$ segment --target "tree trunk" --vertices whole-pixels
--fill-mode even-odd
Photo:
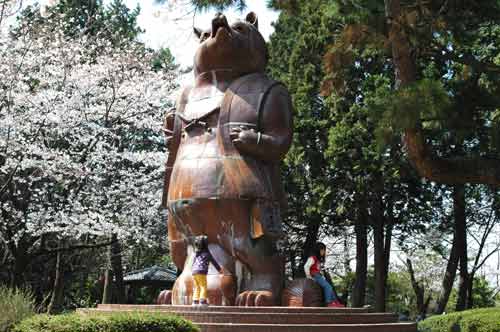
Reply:
[[[302,266],[306,261],[310,254],[311,255],[312,251],[318,240],[318,234],[321,222],[320,223],[320,218],[315,218],[317,219],[311,219],[307,227],[307,232],[306,239],[304,243],[303,252],[303,259]],[[305,275],[303,269],[299,269],[301,270],[301,275]]]
[[[419,316],[425,320],[428,303],[431,300],[425,301],[425,289],[416,279],[411,260],[407,257],[406,263],[408,271],[410,275],[410,279],[416,298],[417,305],[417,309]]]
[[[352,307],[361,307],[365,304],[366,296],[367,264],[368,266],[368,242],[366,221],[367,219],[366,202],[363,204],[359,204],[357,218],[355,223],[356,247],[356,265],[355,280],[352,295]]]
[[[123,279],[122,253],[122,250],[116,234],[113,234],[112,239],[113,243],[111,245],[111,256],[110,261],[113,273],[115,284],[116,295],[116,299],[117,303],[121,304],[125,304],[125,287]]]
[[[350,274],[352,271],[350,264],[350,245],[349,241],[350,239],[350,235],[347,229],[343,232],[344,239],[343,244],[344,249],[343,262],[345,274],[346,275]]]
[[[453,195],[454,205],[454,235],[452,247],[446,269],[445,275],[443,279],[441,293],[436,306],[435,314],[442,314],[444,311],[448,302],[455,278],[460,257],[461,245],[463,246],[462,240],[460,239],[461,235],[459,233],[460,228],[465,226],[463,225],[459,225],[462,221],[460,220],[466,216],[462,213],[463,205],[461,200],[459,191],[456,186]]]
[[[451,291],[453,287],[453,283],[455,278],[459,259],[458,251],[455,239],[454,239],[450,255],[443,280],[441,292],[439,297],[435,311],[435,314],[442,314],[446,307]]]
[[[467,284],[467,305],[466,309],[472,309],[474,305],[473,296],[473,284],[475,276],[476,275],[472,272],[468,275]]]
[[[374,222],[373,230],[374,232],[374,257],[375,279],[375,312],[385,312],[385,295],[386,291],[385,286],[385,263],[384,240],[384,230],[383,221],[379,220]]]
[[[103,292],[102,303],[104,304],[108,304],[112,303],[112,285],[113,275],[111,267],[111,258],[112,254],[111,245],[108,249],[107,254],[107,258],[106,267],[104,275],[104,283]]]
[[[392,222],[386,226],[385,235],[384,257],[385,261],[385,265],[384,274],[385,278],[384,282],[386,285],[388,276],[389,271],[390,255],[392,240],[393,227],[393,223]]]
[[[296,261],[296,255],[295,251],[291,250],[290,249],[289,256],[290,264],[291,268],[292,278],[293,279],[297,278],[297,275],[300,275],[300,271],[299,273],[297,273],[300,269],[301,268],[297,266]]]
[[[383,214],[383,205],[380,197],[378,202],[374,202],[373,211],[373,221],[374,243],[374,259],[375,281],[375,311],[380,312],[385,312],[386,306],[386,287],[388,263],[387,260],[388,254],[386,248],[386,243],[384,234],[385,222],[385,218]]]
[[[460,267],[459,288],[456,306],[456,311],[461,311],[467,308],[468,275],[467,237],[467,233],[465,209],[465,190],[464,185],[456,185],[454,191],[455,226],[457,233],[457,247],[459,258]]]
[[[64,292],[64,275],[62,257],[62,253],[58,251],[56,258],[55,275],[52,293],[50,302],[47,308],[47,314],[55,314],[61,312]]]
[[[11,276],[10,285],[11,288],[23,288],[25,281],[25,272],[29,263],[28,257],[25,251],[18,250],[20,251],[16,251],[16,254],[14,258],[14,266],[13,271]]]

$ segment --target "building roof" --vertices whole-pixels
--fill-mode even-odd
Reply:
[[[153,266],[148,268],[143,269],[129,272],[124,275],[124,283],[131,282],[152,281],[175,282],[177,275],[175,270],[163,267],[157,266]]]

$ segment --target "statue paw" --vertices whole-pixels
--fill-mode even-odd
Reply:
[[[172,291],[170,290],[164,290],[162,291],[161,291],[156,301],[156,304],[161,305],[171,305],[172,303]]]
[[[276,306],[276,298],[274,293],[270,291],[246,291],[240,294],[239,294],[236,300],[236,306]]]
[[[258,134],[254,129],[250,129],[244,125],[239,127],[234,127],[230,133],[230,137],[234,145],[239,149],[243,149],[256,146],[259,143],[261,134]]]

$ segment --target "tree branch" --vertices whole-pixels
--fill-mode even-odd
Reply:
[[[404,140],[410,161],[417,171],[419,175],[431,181],[446,184],[464,184],[468,183],[477,184],[487,184],[496,187],[500,187],[500,159],[480,157],[474,158],[444,158],[438,157],[432,154],[425,142],[423,133],[421,129],[414,128],[405,130]]]
[[[16,165],[16,166],[10,173],[7,179],[5,184],[0,188],[0,196],[1,198],[6,191],[7,191],[8,187],[12,181],[14,177],[14,175],[17,171],[19,167],[19,165]]]
[[[421,176],[435,182],[446,184],[464,184],[468,183],[479,184],[488,184],[500,188],[500,159],[489,159],[484,157],[455,159],[439,157],[431,153],[430,147],[426,144],[422,128],[418,125],[414,128],[406,129],[404,133],[404,141],[410,162]],[[396,88],[407,86],[417,81],[417,70],[410,43],[404,29],[400,0],[385,0],[386,14],[389,27],[389,39],[392,45],[392,56],[395,68]]]
[[[474,273],[478,271],[485,263],[491,256],[500,250],[500,243],[496,248],[486,255],[484,259],[479,263],[474,271]]]
[[[76,245],[67,247],[63,247],[52,249],[43,249],[33,254],[32,256],[38,256],[48,254],[52,254],[62,252],[68,252],[77,250],[90,249],[95,249],[104,247],[109,246],[118,241],[116,240],[111,240],[106,242],[93,244],[88,244]]]
[[[489,72],[500,73],[500,67],[494,63],[487,61],[482,61],[478,60],[471,54],[464,53],[460,54],[457,54],[453,52],[446,51],[439,45],[435,45],[440,48],[435,50],[435,52],[428,52],[428,54],[439,59],[447,61],[452,61],[463,64],[469,66],[473,68],[480,73],[485,72]],[[444,54],[442,53],[444,50]]]

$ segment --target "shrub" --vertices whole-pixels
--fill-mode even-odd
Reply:
[[[43,315],[34,316],[23,321],[15,327],[14,332],[197,332],[200,330],[190,322],[182,318],[175,316],[157,313],[137,313],[95,314],[91,314],[87,315],[75,313],[55,316]]]
[[[15,324],[28,317],[34,315],[35,311],[34,299],[28,291],[17,289],[11,289],[6,287],[0,286],[0,332],[9,332]]]
[[[496,308],[478,309],[452,313],[444,315],[436,316],[431,317],[419,323],[419,331],[424,332],[500,332],[500,308]]]

